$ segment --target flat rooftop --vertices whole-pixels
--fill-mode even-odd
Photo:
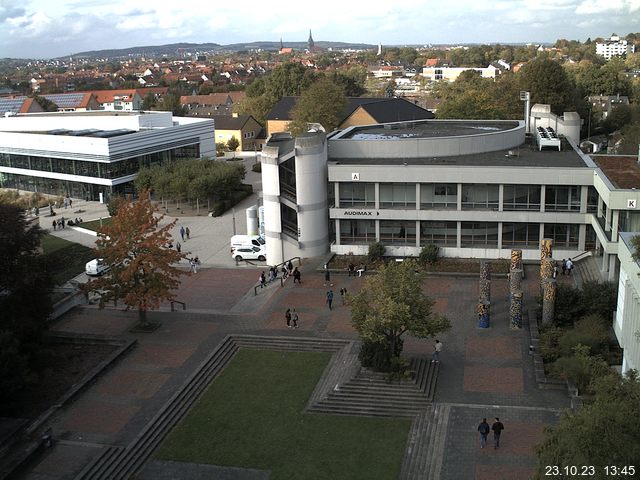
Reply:
[[[608,179],[611,181],[615,188],[622,189],[632,189],[636,188],[640,189],[640,166],[637,156],[607,155],[592,155],[593,160],[602,170]]]
[[[332,138],[341,139],[372,140],[393,140],[413,138],[428,138],[479,135],[510,130],[519,127],[518,121],[462,121],[426,121],[405,122],[356,127],[342,135]]]
[[[400,165],[449,165],[495,167],[523,167],[562,168],[590,168],[579,154],[564,140],[562,152],[555,149],[546,148],[541,151],[534,145],[527,143],[513,149],[466,155],[439,157],[401,158],[329,158],[329,162],[333,164],[358,165],[379,165],[383,166]]]

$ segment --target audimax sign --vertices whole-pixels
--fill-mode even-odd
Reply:
[[[373,213],[375,213],[377,217],[380,213],[378,212],[363,210],[346,210],[343,214],[346,216],[363,216],[361,217],[373,216]]]

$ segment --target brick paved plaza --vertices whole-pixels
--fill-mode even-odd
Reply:
[[[350,309],[341,302],[339,291],[343,288],[354,294],[366,279],[333,274],[333,286],[324,286],[324,278],[312,261],[302,264],[302,285],[295,285],[289,278],[282,288],[278,282],[253,292],[261,268],[206,268],[184,279],[177,298],[186,303],[188,309],[171,312],[168,305],[148,315],[162,324],[156,332],[145,334],[129,332],[137,319],[136,313],[110,307],[102,311],[93,306],[78,308],[58,320],[52,328],[62,332],[97,334],[137,339],[137,345],[56,417],[52,425],[57,444],[33,465],[23,478],[39,480],[71,479],[107,446],[127,446],[214,348],[229,334],[241,334],[358,339],[350,323]],[[557,422],[560,412],[568,406],[567,393],[541,390],[535,384],[526,331],[512,331],[508,325],[507,279],[492,279],[492,321],[490,329],[477,329],[475,310],[479,285],[475,278],[455,277],[429,277],[423,288],[435,301],[435,310],[448,316],[454,328],[439,337],[444,344],[435,395],[436,404],[449,406],[443,425],[439,478],[455,480],[464,479],[528,479],[535,466],[533,446],[541,440],[544,426]],[[500,449],[480,449],[476,427],[484,416],[491,422],[498,415],[506,426]],[[406,338],[405,355],[430,356],[434,341]],[[284,317],[285,308],[295,308],[300,316],[299,329],[287,328]],[[334,290],[333,311],[325,303],[326,290]],[[526,279],[526,292],[536,291],[535,279]],[[149,472],[159,468],[155,462],[149,465]]]

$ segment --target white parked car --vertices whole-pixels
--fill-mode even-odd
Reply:
[[[231,250],[232,255],[236,249],[240,247],[250,246],[254,246],[262,248],[266,247],[265,246],[265,240],[263,237],[256,235],[233,235],[230,240]]]
[[[232,258],[235,260],[253,260],[266,261],[266,249],[263,247],[259,247],[251,245],[246,245],[244,246],[240,246],[235,248],[232,254]]]
[[[94,259],[86,263],[85,269],[85,273],[90,276],[99,276],[109,271],[110,267],[109,265],[105,263],[103,259]]]

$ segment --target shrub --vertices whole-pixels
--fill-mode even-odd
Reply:
[[[559,345],[559,341],[565,331],[557,327],[550,326],[540,332],[539,343],[539,350],[544,362],[551,363],[558,359],[561,355]]]
[[[573,355],[559,358],[552,366],[552,371],[558,376],[574,382],[580,392],[590,393],[590,388],[594,380],[610,373],[610,369],[604,360],[598,357],[593,357],[588,354],[588,347],[581,345],[576,345],[573,350]]]
[[[424,263],[433,264],[437,262],[439,258],[439,252],[440,248],[436,245],[432,244],[428,244],[421,249],[419,256],[419,260]]]
[[[385,253],[386,247],[380,242],[374,242],[369,245],[368,253],[368,257],[369,261],[374,261],[381,260]]]

